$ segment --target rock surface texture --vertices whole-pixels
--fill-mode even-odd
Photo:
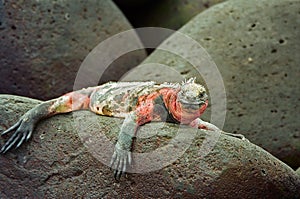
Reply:
[[[252,142],[262,147],[291,166],[296,170],[300,165],[300,125],[299,121],[300,105],[300,77],[300,61],[299,57],[300,47],[300,23],[300,1],[290,0],[283,1],[279,0],[257,0],[251,1],[231,0],[214,6],[198,15],[183,27],[179,31],[201,44],[207,51],[217,65],[224,82],[227,98],[227,112],[224,130],[230,132],[235,132],[243,134]],[[196,76],[201,80],[201,74],[184,59],[168,52],[156,49],[143,63],[158,63],[166,65],[165,71],[148,65],[138,67],[130,74],[126,76],[125,80],[156,80],[160,82],[169,81],[177,81],[181,76],[186,78]],[[188,57],[195,50],[184,43],[179,43],[176,37],[172,36],[159,47],[172,49],[178,52],[184,52]],[[169,73],[175,74],[177,70],[177,77]],[[207,114],[206,120],[211,119]],[[214,89],[214,85],[209,85]]]
[[[132,28],[127,20],[113,2],[105,0],[92,0],[86,1],[76,0],[56,1],[48,0],[42,1],[30,0],[25,2],[12,0],[13,1],[0,1],[0,81],[0,93],[6,93],[26,96],[38,99],[50,99],[61,95],[67,92],[72,91],[76,74],[81,63],[88,54],[97,44],[115,34]],[[117,73],[107,72],[101,81],[118,80],[120,75],[139,63],[146,57],[144,50],[127,54],[115,62],[112,66]]]
[[[95,156],[90,155],[98,149],[101,154],[111,155],[111,148],[102,148],[103,142],[95,142],[104,135],[109,140],[115,141],[122,119],[97,116],[89,111],[79,111],[75,114],[66,114],[53,117],[39,123],[31,140],[19,149],[0,156],[0,197],[5,198],[72,198],[76,197],[93,198],[226,198],[299,198],[300,178],[292,169],[262,149],[248,142],[222,135],[218,136],[189,128],[184,128],[184,137],[178,137],[178,125],[154,123],[143,126],[138,133],[144,135],[137,138],[135,152],[146,152],[153,151],[157,148],[170,147],[171,140],[178,139],[183,142],[172,142],[176,151],[191,135],[195,135],[186,151],[174,162],[166,165],[161,169],[148,173],[134,174],[130,173],[117,184],[114,180],[112,171]],[[0,95],[0,130],[3,131],[13,124],[24,113],[40,101],[8,95]],[[154,164],[168,156],[158,156],[159,160],[155,161],[134,162],[136,167],[149,168],[149,164]],[[156,132],[151,136],[144,136],[150,132]],[[1,146],[5,138],[0,138]],[[79,129],[74,121],[79,122]],[[209,151],[203,149],[208,149],[213,146]]]

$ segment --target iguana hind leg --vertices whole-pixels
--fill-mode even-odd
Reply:
[[[0,153],[5,153],[13,147],[18,148],[24,141],[28,141],[31,136],[36,125],[40,120],[57,114],[70,112],[75,110],[84,109],[89,109],[89,97],[93,89],[84,89],[78,91],[72,92],[62,96],[56,99],[46,101],[38,105],[27,112],[20,118],[18,122],[8,129],[0,135],[5,135],[9,133],[14,132],[5,144],[1,147]]]

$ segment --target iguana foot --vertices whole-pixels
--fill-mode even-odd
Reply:
[[[119,181],[123,173],[125,173],[127,169],[127,166],[131,165],[132,161],[131,152],[126,150],[121,149],[117,143],[115,147],[115,150],[112,157],[110,165],[111,168],[114,169],[114,178],[118,181]]]
[[[32,134],[34,126],[32,122],[25,114],[18,122],[8,129],[1,133],[2,136],[14,131],[15,131],[5,144],[2,147],[0,151],[0,153],[4,154],[5,153],[13,147],[18,148],[24,141],[28,141]]]

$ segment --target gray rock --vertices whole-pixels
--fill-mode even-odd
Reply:
[[[212,7],[197,16],[178,31],[192,38],[205,48],[217,65],[224,82],[227,98],[227,112],[224,130],[230,132],[235,132],[243,134],[254,143],[262,147],[291,166],[295,169],[300,166],[300,125],[299,121],[300,105],[299,101],[300,91],[299,65],[300,37],[300,17],[299,12],[300,2],[292,0],[283,1],[279,0],[257,0],[253,1],[231,0]],[[205,85],[198,72],[183,58],[162,50],[155,50],[143,63],[158,63],[166,65],[163,69],[141,65],[124,79],[129,80],[156,80],[160,82],[169,81],[178,81],[184,78],[195,76]],[[191,47],[179,42],[176,37],[172,36],[159,47],[181,51],[189,56],[194,51]],[[204,119],[209,120],[211,114],[205,114]],[[216,84],[212,84],[210,88],[217,88],[217,79]],[[200,66],[204,69],[210,67]],[[200,75],[208,75],[204,73]]]
[[[110,168],[101,162],[96,156],[92,156],[94,150],[98,149],[100,153],[110,157],[112,151],[108,148],[103,148],[103,142],[97,142],[103,136],[110,140],[115,141],[122,119],[98,116],[88,111],[78,111],[77,114],[68,114],[55,116],[39,123],[30,141],[16,150],[0,156],[0,185],[5,188],[0,191],[0,198],[73,198],[77,197],[92,198],[185,198],[299,198],[300,178],[292,169],[267,152],[251,143],[223,135],[209,134],[189,128],[184,128],[184,136],[180,138],[182,142],[173,144],[175,151],[189,139],[191,135],[195,135],[186,151],[174,162],[166,165],[161,169],[147,173],[131,173],[121,179],[120,183],[115,182]],[[136,140],[135,151],[139,153],[152,151],[166,147],[168,154],[173,151],[168,151],[174,137],[178,138],[178,126],[174,124],[151,123],[142,127],[138,134],[147,134],[147,132],[156,132],[153,136],[144,138],[140,137]],[[27,98],[7,95],[0,95],[0,131],[4,130],[16,122],[21,115],[40,101]],[[134,155],[135,167],[148,167],[154,164],[145,158],[145,162],[136,162],[139,157]],[[214,145],[206,156],[202,156],[206,150],[201,150],[203,146],[212,146]],[[160,156],[160,150],[157,155],[162,159],[169,158],[166,154]],[[80,122],[78,127],[74,121]],[[5,139],[1,138],[1,146]]]
[[[50,99],[72,90],[77,72],[80,65],[84,59],[92,49],[102,41],[118,33],[132,28],[127,20],[116,6],[111,1],[101,0],[80,1],[76,0],[54,1],[50,0],[40,1],[31,0],[25,2],[12,0],[14,1],[0,1],[0,71],[0,93],[6,93],[20,95],[40,99]],[[131,68],[141,62],[145,57],[145,51],[142,50],[126,54],[113,63],[100,81],[105,82],[111,80],[118,80],[120,76]]]

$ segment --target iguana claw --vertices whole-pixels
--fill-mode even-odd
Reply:
[[[131,165],[132,160],[131,156],[131,152],[126,150],[121,149],[118,143],[117,143],[115,147],[115,150],[112,157],[110,165],[111,168],[114,169],[114,178],[118,181],[119,181],[123,173],[125,173],[128,165]]]
[[[2,147],[0,151],[0,153],[4,154],[5,153],[9,150],[15,146],[15,148],[16,148],[20,147],[23,142],[28,140],[31,136],[33,131],[34,126],[32,122],[33,121],[28,120],[28,118],[24,117],[22,117],[18,122],[8,129],[1,133],[2,136],[14,131],[15,131],[11,137],[8,140]]]

